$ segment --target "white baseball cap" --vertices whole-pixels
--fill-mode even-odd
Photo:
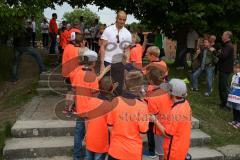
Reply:
[[[89,49],[85,51],[84,50],[83,56],[84,56],[88,57],[88,61],[95,62],[93,61],[97,61],[98,57],[98,54],[96,52]]]
[[[170,88],[170,94],[172,94],[174,96],[179,97],[183,97],[183,98],[187,96],[187,87],[183,80],[177,79],[171,79],[169,82],[171,90]]]

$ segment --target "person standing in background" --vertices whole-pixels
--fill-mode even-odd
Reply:
[[[56,22],[57,16],[57,14],[55,13],[52,14],[52,19],[50,20],[49,29],[49,33],[51,40],[50,49],[50,53],[48,54],[56,54],[56,46],[57,38],[58,30],[58,26]]]
[[[154,42],[155,46],[159,47],[160,51],[160,55],[159,58],[163,58],[161,57],[165,56],[165,52],[163,48],[163,36],[161,32],[160,27],[157,27],[155,33],[155,37]]]
[[[31,17],[32,27],[32,45],[35,49],[36,34],[36,26],[35,17],[33,16]]]
[[[48,44],[49,38],[48,39],[49,34],[48,36],[48,31],[49,25],[46,19],[44,17],[42,24],[41,22],[41,26],[42,40],[43,46],[44,48],[48,48]]]
[[[179,53],[178,60],[178,65],[177,69],[179,70],[184,69],[184,66],[186,62],[186,54],[189,53],[191,54],[191,63],[193,58],[194,52],[195,50],[196,52],[197,47],[199,35],[198,34],[191,26],[187,35],[187,48],[185,48]]]
[[[231,41],[232,36],[232,32],[228,31],[225,31],[222,36],[223,45],[222,50],[218,57],[219,57],[219,94],[221,103],[220,106],[221,109],[225,109],[226,107],[227,102],[228,92],[229,87],[228,82],[229,77],[233,71],[234,54],[234,50],[233,45]]]
[[[30,19],[27,20],[26,29],[26,35],[27,45],[30,46],[31,45],[32,35],[32,23]]]
[[[82,17],[81,15],[79,20],[80,22],[80,27],[81,33],[84,33],[85,29],[85,24],[83,15]]]

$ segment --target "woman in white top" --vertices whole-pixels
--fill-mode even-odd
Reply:
[[[45,48],[49,47],[48,46],[49,37],[48,39],[49,34],[48,36],[49,32],[48,34],[49,25],[46,19],[44,17],[42,24],[41,22],[41,27],[42,39],[43,47]]]

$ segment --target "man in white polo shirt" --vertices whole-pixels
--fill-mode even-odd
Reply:
[[[109,72],[114,81],[119,83],[119,85],[116,91],[118,95],[121,95],[123,86],[124,74],[124,66],[122,62],[123,59],[124,51],[128,50],[130,45],[132,42],[131,34],[124,26],[127,18],[127,14],[123,11],[118,11],[115,24],[110,26],[105,29],[101,37],[102,41],[101,47],[100,50],[101,70],[102,71],[106,66],[111,65],[111,71]]]

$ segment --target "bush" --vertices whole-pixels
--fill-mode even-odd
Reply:
[[[0,83],[4,81],[9,80],[11,76],[11,73],[13,61],[14,54],[13,53],[13,49],[8,47],[4,45],[0,45]]]

